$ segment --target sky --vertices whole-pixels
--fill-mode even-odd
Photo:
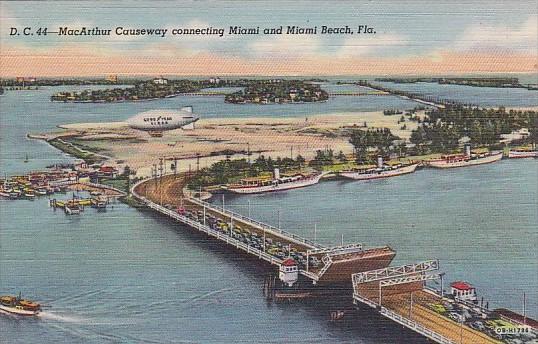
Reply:
[[[0,2],[0,76],[97,76],[116,74],[124,76],[147,75],[265,75],[299,76],[332,75],[439,75],[505,73],[538,73],[538,1],[442,1],[388,1],[239,1],[225,2],[207,1],[157,2],[153,1],[79,2]],[[142,36],[106,36],[68,37],[50,33],[45,36],[9,36],[12,27],[20,29],[31,27],[34,33],[40,26],[54,32],[60,27],[87,28],[165,28],[170,30],[165,38]],[[228,35],[229,26],[272,28],[289,25],[304,27],[322,26],[337,27],[348,26],[355,31],[360,24],[375,28],[376,34],[330,35]],[[202,28],[206,27],[225,28],[225,36],[171,36],[170,31],[175,28]]]

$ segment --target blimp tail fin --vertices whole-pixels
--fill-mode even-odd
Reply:
[[[195,129],[195,125],[194,122],[192,122],[182,127],[183,130],[193,130]]]
[[[179,110],[186,112],[191,113],[193,112],[192,106],[185,106],[187,107],[183,107]]]

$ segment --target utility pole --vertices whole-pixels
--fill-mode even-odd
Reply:
[[[412,315],[413,299],[413,291],[411,291],[410,296],[410,302],[409,315],[409,319],[413,320],[412,319]]]
[[[196,154],[197,160],[196,165],[197,163],[197,167],[196,169],[198,173],[200,166],[200,153],[198,153]]]
[[[441,287],[441,291],[440,296],[441,294],[441,299],[443,299],[444,295],[444,277],[445,273],[444,272],[439,275],[440,277]]]
[[[344,246],[344,234],[341,234],[341,246]]]
[[[163,199],[162,181],[163,175],[163,158],[160,158],[159,161],[159,170],[160,174],[159,181],[159,188],[160,200],[160,204],[162,207]]]
[[[526,326],[526,294],[524,291],[523,296],[523,325]]]
[[[463,326],[464,318],[462,314],[460,317],[460,344],[463,344]]]
[[[225,197],[223,193],[222,195],[222,209],[224,212],[225,208]]]
[[[381,281],[379,281],[379,289],[378,302],[379,300],[378,304],[380,308],[382,305],[382,292]]]

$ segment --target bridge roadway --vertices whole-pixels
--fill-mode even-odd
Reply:
[[[299,264],[299,273],[309,279],[316,284],[334,263],[349,261],[349,255],[357,254],[363,254],[362,245],[356,244],[332,247],[326,247],[275,227],[249,218],[226,209],[183,194],[183,190],[185,183],[185,175],[166,175],[162,177],[137,183],[132,189],[132,193],[135,198],[150,208],[202,232],[277,266],[281,265],[284,259],[291,255],[297,255],[305,260]],[[245,233],[255,234],[257,239],[264,243],[262,250],[257,248],[238,237],[232,230],[239,230]],[[217,219],[226,224],[224,231],[208,223],[210,218]],[[369,257],[373,253],[368,250],[364,252],[364,257]],[[269,244],[271,242],[273,250],[268,250]],[[277,243],[280,243],[279,248],[275,247]],[[349,273],[346,278],[352,278]]]
[[[420,290],[413,293],[413,304],[410,308],[411,301],[410,294],[405,294],[393,295],[386,297],[383,302],[384,306],[403,317],[408,317],[409,319],[430,329],[451,341],[453,343],[481,344],[500,343],[487,335],[439,314],[428,308],[428,304],[437,304],[442,303],[440,297],[424,290]],[[411,307],[411,313],[408,312]]]
[[[431,273],[439,269],[439,262],[433,260],[416,264],[412,264],[369,271],[352,275],[354,292],[353,296],[355,304],[361,303],[378,310],[380,314],[438,343],[445,344],[481,344],[502,343],[484,333],[469,327],[467,323],[454,321],[445,314],[438,313],[433,310],[437,307],[447,307],[451,303],[454,313],[463,318],[463,311],[459,310],[459,306],[470,310],[476,308],[475,304],[471,306],[446,298],[442,298],[437,292],[427,288],[424,281],[442,278],[443,274]],[[458,308],[454,308],[458,302]],[[474,313],[475,317],[480,313]]]

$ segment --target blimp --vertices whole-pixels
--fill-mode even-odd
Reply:
[[[193,114],[193,110],[192,106],[186,106],[178,110],[164,109],[146,111],[138,114],[128,119],[127,123],[131,128],[148,132],[152,137],[162,137],[164,131],[172,130],[180,128],[187,129],[194,129],[194,123],[199,120],[199,116]]]

